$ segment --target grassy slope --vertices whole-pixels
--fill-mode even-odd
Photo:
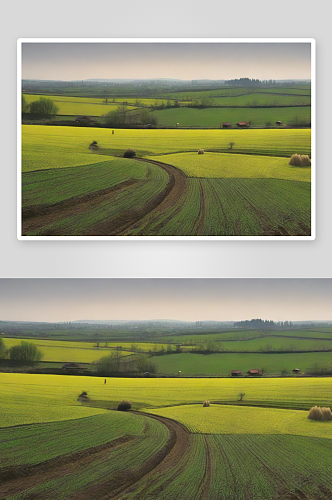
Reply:
[[[215,153],[208,152],[201,155],[194,153],[185,153],[171,154],[151,157],[152,159],[171,164],[181,169],[188,177],[213,178],[270,178],[310,182],[311,178],[311,171],[310,167],[303,168],[295,167],[288,165],[288,159],[283,158],[251,155],[237,154]]]
[[[306,408],[318,404],[325,406],[332,405],[331,388],[331,378],[301,378],[297,377],[283,378],[258,378],[195,379],[173,378],[169,379],[159,378],[117,378],[109,379],[109,383],[104,384],[104,379],[99,377],[19,374],[11,373],[1,373],[0,395],[2,404],[2,419],[10,419],[17,414],[17,424],[38,421],[38,419],[29,420],[26,416],[28,407],[38,418],[39,406],[46,406],[50,412],[59,407],[68,411],[73,410],[83,413],[93,408],[83,408],[77,400],[78,395],[85,389],[92,401],[120,401],[127,398],[134,404],[159,406],[189,403],[199,403],[207,399],[211,401],[237,401],[239,392],[246,392],[248,401],[257,402],[268,402],[279,406],[286,403],[295,408]],[[13,405],[21,409],[19,413],[11,409]],[[173,358],[181,357],[186,355],[173,355]],[[212,356],[201,356],[206,359]]]
[[[202,96],[214,98],[220,96],[235,96],[248,95],[254,93],[264,94],[289,95],[310,95],[311,91],[311,85],[298,85],[300,86],[280,87],[281,86],[273,87],[261,87],[257,88],[253,87],[246,87],[236,86],[230,87],[228,86],[213,90],[200,90],[192,91],[172,92],[165,94],[165,97],[181,99],[189,98],[202,97]]]
[[[310,107],[260,108],[209,108],[197,109],[180,107],[176,108],[153,111],[152,114],[156,117],[159,126],[171,126],[175,127],[178,122],[180,127],[221,127],[223,122],[231,122],[234,126],[237,122],[242,121],[250,122],[252,126],[266,126],[267,123],[274,124],[279,120],[286,124],[296,125],[302,122],[306,123],[310,123],[311,119],[311,111]]]
[[[188,190],[183,192],[177,203],[162,212],[155,212],[144,217],[140,222],[139,226],[130,230],[125,234],[132,235],[197,235],[199,221],[201,220],[200,234],[204,236],[233,236],[242,235],[247,236],[266,235],[270,236],[281,235],[297,235],[306,234],[310,231],[311,217],[310,207],[311,193],[310,184],[306,182],[289,181],[280,179],[203,179],[200,187],[198,179],[189,179]],[[204,201],[204,212],[200,212],[202,196]]]
[[[186,405],[156,409],[150,409],[149,412],[158,415],[173,419],[182,423],[193,433],[212,434],[260,434],[297,435],[332,439],[332,421],[318,422],[307,419],[308,412],[304,411],[272,408],[266,408],[239,406],[234,406],[212,405],[208,408],[203,408],[202,405]]]
[[[265,374],[280,374],[284,370],[291,372],[292,369],[299,368],[303,371],[311,367],[316,363],[327,365],[331,362],[331,353],[327,352],[323,353],[292,353],[274,354],[242,353],[200,354],[195,354],[187,353],[159,356],[154,359],[160,373],[176,375],[180,369],[183,375],[228,375],[233,370],[240,370],[244,373],[251,369],[264,369]]]
[[[76,116],[80,115],[95,116],[100,116],[109,112],[115,110],[119,107],[120,103],[114,103],[110,100],[106,105],[104,99],[92,98],[67,97],[65,96],[50,96],[34,95],[24,94],[27,103],[29,103],[37,100],[41,97],[46,97],[52,100],[59,108],[58,115],[63,115]],[[128,109],[135,109],[135,106],[128,105]]]
[[[51,168],[95,163],[110,159],[102,155],[97,155],[89,150],[89,144],[95,139],[98,143],[102,152],[121,154],[129,147],[134,148],[138,155],[160,154],[190,151],[196,151],[201,148],[208,150],[226,150],[229,146],[229,142],[234,142],[237,151],[259,154],[268,154],[274,156],[290,156],[295,152],[303,154],[310,154],[311,136],[311,131],[307,129],[303,130],[290,129],[280,130],[155,130],[128,130],[116,129],[114,136],[109,129],[98,129],[57,126],[24,125],[22,129],[23,159],[23,171],[35,170],[43,168]],[[77,162],[69,163],[69,157],[74,161],[77,154]],[[85,156],[86,162],[81,160]]]
[[[139,417],[121,412],[109,411],[101,414],[76,420],[70,420],[36,424],[5,428],[0,429],[0,442],[1,456],[7,466],[38,463],[51,459],[55,457],[97,446],[124,436],[136,436],[142,434],[147,417]],[[33,447],[34,453],[30,453]]]
[[[83,165],[75,167],[70,167],[62,169],[53,169],[41,171],[23,173],[22,184],[22,206],[39,205],[57,203],[75,196],[82,195],[111,187],[128,180],[144,180],[150,171],[155,175],[159,174],[160,169],[156,166],[141,162],[139,163],[129,159],[105,157],[109,161],[104,161],[90,165]],[[101,158],[94,156],[93,160]]]
[[[185,497],[194,500],[201,500],[203,491],[209,500],[273,500],[277,498],[285,498],[317,500],[319,498],[330,498],[331,494],[330,468],[331,440],[290,435],[216,435],[190,435],[189,448],[180,461],[164,474],[151,473],[147,479],[140,482],[138,487],[122,496],[122,500],[137,500],[150,497],[156,500],[164,500],[168,499],[181,500]]]
[[[111,441],[121,436],[129,436],[135,438],[126,443],[107,450],[107,453],[97,454],[93,461],[93,456],[76,464],[69,463],[61,475],[56,473],[52,479],[53,469],[36,481],[37,486],[27,487],[17,495],[5,497],[9,499],[33,498],[41,496],[49,498],[66,500],[72,495],[84,495],[86,489],[93,493],[94,497],[99,498],[98,488],[103,488],[106,480],[110,485],[113,478],[120,474],[130,475],[144,463],[151,459],[166,443],[169,436],[167,428],[158,422],[143,416],[109,413],[99,420],[72,423],[71,429],[66,423],[62,425],[54,424],[47,429],[40,426],[35,426],[26,429],[23,436],[16,437],[15,431],[9,430],[9,437],[15,441],[10,444],[14,453],[9,453],[9,461],[16,463],[42,462],[46,459],[73,452],[80,451]],[[34,454],[27,454],[29,443],[33,444]],[[9,449],[5,444],[5,456]]]

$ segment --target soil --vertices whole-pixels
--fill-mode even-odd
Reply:
[[[116,475],[109,480],[92,485],[68,497],[68,500],[96,500],[117,499],[130,488],[130,491],[134,491],[141,479],[148,478],[151,473],[164,471],[172,467],[181,459],[187,448],[189,440],[189,434],[186,428],[177,422],[163,417],[145,414],[163,423],[169,430],[169,438],[165,446],[149,460],[136,470],[127,470]],[[60,478],[75,472],[76,469],[107,457],[109,450],[117,446],[124,446],[135,437],[125,436],[103,445],[55,458],[39,464],[33,465],[7,467],[0,470],[0,499],[4,500],[10,496],[16,495],[46,482]],[[49,493],[40,492],[35,494],[31,494],[31,499],[41,500],[50,499]],[[132,411],[140,416],[145,413]],[[24,498],[30,498],[29,493]]]

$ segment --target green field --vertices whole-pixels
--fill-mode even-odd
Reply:
[[[257,127],[274,126],[275,122],[280,121],[285,124],[295,126],[303,124],[307,126],[311,123],[311,107],[303,107],[249,108],[209,108],[197,109],[186,107],[175,108],[153,111],[152,114],[157,119],[159,126],[172,127],[221,127],[223,122],[231,122],[233,126],[242,121],[250,122],[250,126]]]
[[[311,232],[311,169],[290,167],[287,159],[294,151],[310,155],[310,130],[213,130],[209,131],[165,130],[116,130],[114,135],[107,129],[97,129],[24,125],[22,139],[22,206],[26,209],[23,213],[23,235],[36,236],[94,236],[103,235],[140,236],[289,236],[293,235],[308,236]],[[137,155],[146,158],[146,162],[120,158],[128,146],[136,149]],[[88,148],[93,139],[97,141],[100,149],[92,152]],[[196,155],[199,147],[208,151],[203,155]],[[39,210],[46,204],[49,210]],[[229,143],[234,142],[230,153]]]
[[[21,374],[17,373],[0,373],[1,386],[2,414],[4,419],[14,414],[10,409],[13,404],[20,406],[22,415],[27,414],[27,408],[37,408],[42,405],[51,407],[56,406],[70,410],[92,410],[92,408],[85,408],[76,400],[82,390],[87,391],[91,401],[101,401],[118,402],[124,399],[129,399],[134,405],[159,407],[170,405],[199,403],[205,400],[223,402],[237,401],[239,392],[245,392],[247,400],[253,403],[265,405],[286,406],[297,409],[306,409],[316,404],[332,406],[332,398],[330,388],[332,379],[328,377],[314,378],[297,377],[281,378],[187,378],[109,378],[108,383],[104,385],[104,379],[99,377]],[[24,421],[22,416],[20,423],[37,422],[37,419]],[[99,408],[100,413],[105,412]]]
[[[82,115],[98,117],[117,109],[120,103],[115,103],[111,102],[105,103],[105,99],[97,98],[85,98],[61,96],[51,96],[35,95],[23,94],[28,104],[42,97],[50,98],[59,109],[58,114],[61,116],[66,115],[75,117],[76,116]],[[128,110],[133,110],[137,108],[132,105],[128,105]]]
[[[311,171],[310,167],[299,168],[290,166],[286,158],[265,156],[247,155],[242,154],[212,153],[209,152],[202,155],[195,153],[181,153],[147,157],[148,158],[171,164],[182,170],[188,177],[209,178],[215,179],[224,178],[251,178],[280,179],[296,181],[311,182]]]
[[[225,406],[221,405],[215,405],[205,408],[201,405],[186,405],[184,406],[177,406],[158,409],[150,409],[149,412],[179,421],[187,427],[191,433],[199,434],[247,434],[264,435],[268,434],[289,435],[309,436],[314,437],[332,439],[332,422],[325,422],[319,425],[314,421],[307,419],[308,412],[296,410],[229,405]]]
[[[167,356],[159,356],[154,359],[160,373],[171,375],[176,375],[180,369],[183,375],[217,375],[226,376],[230,374],[231,370],[242,370],[243,374],[252,369],[263,369],[265,374],[274,374],[281,375],[282,370],[290,373],[295,368],[299,368],[304,373],[316,364],[323,366],[331,366],[332,360],[332,352],[285,353],[272,354],[258,353],[231,353],[203,354],[185,353]]]
[[[102,498],[117,491],[118,498],[129,500],[152,498],[156,500],[181,499],[185,498],[225,500],[234,497],[240,500],[272,500],[279,499],[313,500],[329,498],[332,492],[329,474],[332,445],[332,422],[313,422],[306,418],[308,408],[314,404],[331,405],[331,378],[249,379],[108,379],[106,386],[100,378],[67,376],[0,374],[0,394],[2,405],[2,418],[0,428],[0,478],[0,495],[9,500],[32,498],[66,499],[71,497]],[[146,413],[140,415],[110,411],[124,396],[144,408]],[[90,403],[78,403],[77,396],[83,389],[88,392]],[[55,407],[72,412],[71,419],[62,419],[60,414],[53,413]],[[174,433],[176,421],[185,426],[177,436],[174,442]],[[148,413],[173,419],[157,421],[149,417]],[[245,392],[245,398],[239,407],[238,392]],[[202,401],[208,399],[212,402],[211,407],[203,408]],[[167,422],[173,422],[173,435],[169,430]],[[32,410],[41,419],[31,419]]]

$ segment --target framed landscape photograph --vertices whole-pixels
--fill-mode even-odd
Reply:
[[[0,278],[0,387],[1,409],[0,434],[0,498],[11,500],[330,500],[332,496],[331,467],[332,443],[332,320],[331,315],[332,279],[54,279],[6,279]]]
[[[18,216],[17,239],[166,239],[203,239],[314,240],[315,233],[315,39],[207,39],[18,39]]]

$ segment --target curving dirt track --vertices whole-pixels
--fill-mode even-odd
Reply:
[[[54,480],[74,471],[76,467],[86,465],[107,455],[109,450],[118,446],[123,446],[134,439],[132,436],[124,436],[105,444],[92,448],[57,457],[38,464],[6,467],[0,470],[0,500],[4,499],[34,487],[47,481]],[[45,498],[41,492],[36,498],[40,499]]]
[[[141,479],[146,478],[153,472],[164,471],[173,466],[176,461],[180,460],[187,449],[189,438],[189,433],[187,429],[176,421],[142,412],[131,412],[140,415],[144,415],[157,420],[164,424],[169,429],[169,438],[166,444],[159,452],[137,469],[124,471],[105,481],[94,484],[72,495],[68,496],[68,500],[114,500],[119,499],[127,490],[134,491]],[[135,438],[128,435],[110,442],[99,446],[52,459],[40,464],[28,466],[8,467],[0,470],[0,499],[3,500],[9,497],[23,492],[46,482],[61,478],[70,473],[75,473],[76,468],[82,467],[106,457],[110,449],[119,446],[124,446]],[[50,498],[49,493],[39,492],[32,497],[37,500],[45,500]]]
[[[138,158],[134,160],[156,165],[166,171],[168,175],[168,181],[166,187],[150,200],[142,207],[138,209],[125,210],[120,217],[110,220],[105,220],[96,224],[81,235],[85,236],[109,236],[124,235],[133,226],[138,223],[141,219],[155,210],[162,210],[171,203],[175,203],[184,190],[186,185],[187,179],[183,172],[171,165],[162,163],[152,160]],[[87,212],[98,204],[107,201],[111,204],[113,196],[120,190],[126,189],[139,182],[136,180],[129,180],[115,186],[84,195],[73,197],[62,202],[43,206],[33,206],[22,209],[22,235],[26,235],[32,232],[47,226],[59,220],[69,217],[77,215],[83,212]],[[57,234],[56,230],[50,233],[47,229],[43,235],[60,236],[61,234]],[[166,203],[165,207],[162,203]]]
[[[155,199],[142,209],[141,213],[136,217],[132,217],[129,212],[127,216],[127,223],[120,227],[116,234],[119,235],[125,235],[127,231],[136,226],[138,221],[147,215],[153,215],[153,213],[163,212],[163,211],[168,209],[170,206],[174,206],[188,186],[188,179],[182,171],[172,165],[148,159],[137,159],[137,161],[142,161],[154,164],[165,170],[169,176],[169,181],[164,191],[158,195],[158,199]],[[161,223],[161,226],[165,224],[168,220],[168,218]]]
[[[189,443],[189,432],[185,426],[174,420],[159,416],[141,412],[134,412],[140,414],[144,414],[150,418],[154,418],[162,423],[169,429],[170,435],[169,439],[166,445],[162,450],[139,469],[132,474],[132,478],[126,471],[126,481],[117,489],[102,498],[102,500],[120,500],[123,494],[130,491],[132,494],[141,484],[141,479],[150,484],[149,480],[151,475],[156,474],[163,473],[174,466],[174,464],[179,462],[187,450]],[[140,498],[144,499],[144,490],[140,494]]]

